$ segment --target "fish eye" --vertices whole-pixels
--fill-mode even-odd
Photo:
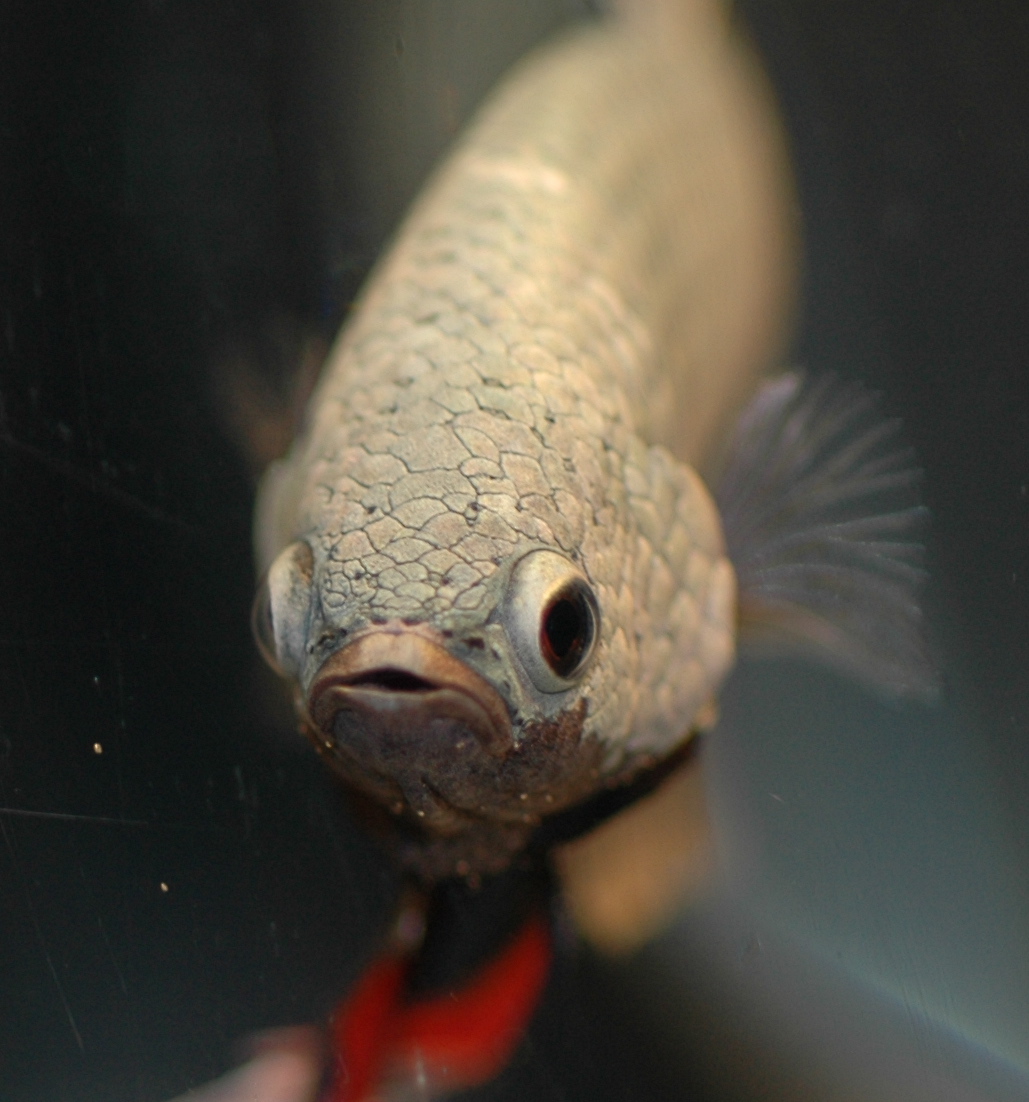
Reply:
[[[251,618],[252,631],[262,656],[272,669],[281,676],[294,677],[298,672],[303,658],[311,596],[313,557],[310,546],[304,541],[298,541],[285,549],[274,561],[259,586],[252,609]]]
[[[567,679],[574,676],[592,645],[594,633],[594,618],[585,586],[577,580],[565,590],[560,591],[552,600],[543,614],[540,629],[540,648],[547,663],[557,676]]]
[[[573,563],[555,552],[537,550],[517,562],[513,572],[506,601],[506,625],[519,659],[537,688],[548,693],[565,691],[585,672],[594,649],[600,622],[597,601],[587,580]]]
[[[255,595],[251,612],[251,629],[259,651],[265,661],[273,670],[281,675],[282,671],[277,657],[271,603],[271,596],[267,576],[261,582]]]

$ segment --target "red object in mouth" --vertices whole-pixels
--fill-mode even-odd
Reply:
[[[405,1001],[403,988],[412,957],[391,952],[374,961],[334,1016],[330,1034],[334,1059],[333,1080],[322,1102],[374,1102],[381,1086],[397,1079],[426,1084],[435,1093],[465,1089],[488,1081],[504,1068],[524,1032],[542,994],[552,957],[552,937],[545,916],[535,911],[504,949],[481,968],[463,988],[425,999]]]

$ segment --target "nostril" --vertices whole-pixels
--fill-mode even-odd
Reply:
[[[422,692],[434,690],[439,687],[431,682],[407,671],[394,668],[379,668],[367,672],[346,682],[348,686],[372,688],[401,692]]]

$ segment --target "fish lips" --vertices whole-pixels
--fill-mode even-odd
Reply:
[[[434,834],[451,835],[464,831],[475,819],[505,817],[496,802],[498,773],[515,743],[508,705],[490,683],[445,649],[440,641],[418,626],[389,625],[360,635],[329,658],[316,675],[308,694],[307,713],[318,749],[346,781],[398,814],[406,812]]]

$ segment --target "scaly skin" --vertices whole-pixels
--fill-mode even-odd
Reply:
[[[357,632],[385,620],[423,623],[500,692],[511,712],[515,735],[578,715],[593,787],[667,754],[690,732],[730,666],[734,650],[735,584],[714,506],[702,481],[681,458],[703,460],[750,389],[761,365],[751,347],[767,345],[778,292],[767,290],[769,266],[781,262],[786,237],[773,202],[752,202],[747,159],[774,159],[775,144],[742,102],[727,40],[712,55],[619,23],[590,28],[530,59],[502,86],[417,204],[336,345],[293,450],[264,480],[258,514],[259,556],[266,565],[290,541],[304,539],[313,550],[312,599],[297,618],[298,686],[305,694],[325,660]],[[579,565],[594,588],[601,612],[600,645],[585,677],[567,692],[539,693],[517,663],[500,612],[512,564],[537,547],[557,550]],[[578,782],[553,807],[583,795]]]

